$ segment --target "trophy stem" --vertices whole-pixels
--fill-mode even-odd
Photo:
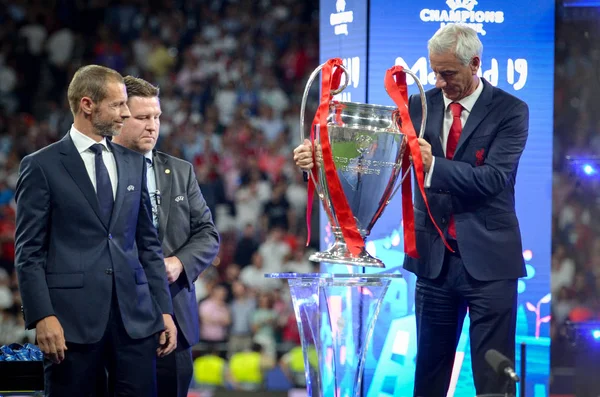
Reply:
[[[383,277],[359,277],[342,280],[323,274],[322,277],[289,279],[290,290],[300,333],[304,358],[307,394],[311,397],[355,397],[362,396],[362,382],[367,353],[381,305],[392,279]]]
[[[347,265],[365,267],[385,268],[385,263],[369,254],[364,247],[360,254],[356,256],[350,252],[343,238],[343,236],[339,227],[331,227],[332,233],[334,237],[334,242],[329,248],[323,251],[313,253],[308,259],[314,262],[323,262],[333,264]]]

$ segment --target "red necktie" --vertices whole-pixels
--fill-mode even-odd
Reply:
[[[452,102],[449,106],[453,116],[453,119],[451,127],[449,131],[446,150],[446,159],[452,160],[462,131],[461,114],[463,107],[460,103]],[[451,215],[449,220],[448,233],[451,238],[456,239],[456,233],[454,217]]]

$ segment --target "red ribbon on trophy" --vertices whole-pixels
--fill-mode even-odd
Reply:
[[[384,85],[387,92],[398,108],[402,125],[402,132],[407,136],[408,149],[405,153],[402,162],[402,176],[406,175],[410,167],[410,161],[409,156],[412,156],[412,161],[418,186],[424,201],[428,214],[444,244],[450,251],[454,252],[448,244],[443,233],[435,221],[431,213],[424,188],[424,178],[423,163],[417,136],[408,111],[408,91],[406,81],[406,74],[402,66],[394,66],[386,71]],[[402,209],[404,228],[404,250],[406,254],[413,258],[419,258],[416,246],[415,224],[413,203],[412,200],[412,185],[411,178],[407,177],[402,183]]]
[[[333,208],[348,250],[354,255],[359,255],[364,248],[364,241],[358,230],[355,220],[342,188],[333,159],[327,128],[327,118],[332,97],[331,91],[336,89],[340,86],[342,69],[336,66],[342,65],[342,59],[334,58],[327,61],[322,70],[321,96],[319,106],[312,123],[310,136],[313,147],[313,164],[316,164],[316,152],[314,145],[315,131],[318,125],[320,143],[322,154],[323,167],[329,190],[330,203]],[[310,228],[313,198],[315,187],[312,178],[308,180],[308,196],[306,218],[308,233],[307,246],[310,240]],[[318,183],[318,176],[315,165],[311,171],[314,178]]]

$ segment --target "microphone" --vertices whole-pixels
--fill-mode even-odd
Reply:
[[[510,360],[495,349],[489,349],[485,354],[485,359],[488,364],[492,367],[497,374],[501,375],[505,375],[509,377],[512,381],[517,382],[520,380],[513,367],[515,367]]]
[[[157,206],[160,206],[161,204],[161,195],[159,190],[158,189],[155,191],[155,195],[156,201]]]

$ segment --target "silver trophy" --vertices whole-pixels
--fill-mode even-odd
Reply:
[[[336,172],[359,231],[364,241],[410,171],[402,175],[401,163],[407,146],[407,140],[402,128],[398,110],[394,107],[348,102],[330,101],[327,122],[327,130]],[[344,240],[336,212],[331,203],[330,186],[326,177],[318,131],[316,131],[313,146],[315,157],[315,166],[309,173],[328,218],[335,241],[327,250],[314,253],[308,258],[312,261],[338,264],[384,268],[384,263],[364,250],[358,255],[352,255]],[[304,115],[308,94],[313,81],[326,64],[322,64],[311,74],[305,88],[301,105],[300,120],[301,142],[305,139]],[[409,70],[403,71],[412,77],[419,87],[423,114],[420,132],[421,137],[425,127],[427,113],[425,92],[416,75]],[[338,90],[332,90],[332,95],[337,95],[347,87],[349,80],[348,71],[340,65],[345,75],[345,82]],[[400,218],[400,214],[393,215]]]

